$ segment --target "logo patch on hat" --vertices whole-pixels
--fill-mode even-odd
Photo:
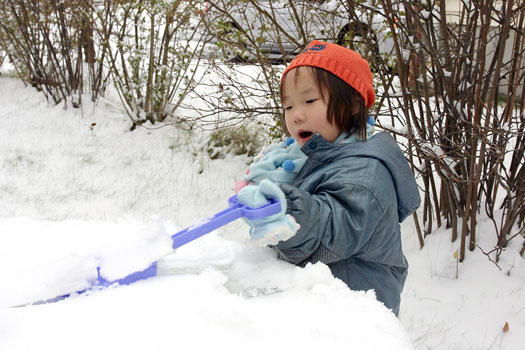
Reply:
[[[311,51],[315,52],[324,50],[326,47],[326,45],[322,44],[317,44],[309,47],[307,47],[299,54],[303,54],[309,51]]]
[[[308,49],[311,51],[321,51],[325,49],[326,47],[326,45],[322,44],[317,44],[319,45],[314,45]]]

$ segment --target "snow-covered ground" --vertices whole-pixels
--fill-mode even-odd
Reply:
[[[248,241],[247,226],[239,220],[171,252],[168,236],[224,208],[236,182],[246,169],[246,157],[234,157],[211,161],[200,152],[201,137],[169,127],[152,130],[141,128],[129,133],[129,122],[115,99],[110,96],[100,100],[95,108],[85,105],[82,110],[47,105],[43,95],[11,78],[0,78],[0,278],[0,349],[169,349],[177,347],[184,349],[298,348],[365,349],[522,349],[525,342],[525,264],[518,254],[524,240],[520,237],[511,242],[497,267],[479,250],[468,253],[464,263],[457,265],[454,255],[458,244],[450,244],[450,231],[440,229],[425,240],[425,248],[420,250],[411,218],[403,223],[404,249],[411,266],[403,295],[399,320],[375,298],[373,292],[354,292],[330,275],[329,269],[320,263],[301,269],[278,260],[270,249],[251,246]],[[129,285],[91,291],[52,303],[25,305],[29,302],[86,288],[88,280],[96,276],[96,266],[109,278],[118,277],[145,267],[152,261],[172,252],[160,262],[158,276]],[[481,221],[479,245],[489,252],[496,238],[489,221]]]

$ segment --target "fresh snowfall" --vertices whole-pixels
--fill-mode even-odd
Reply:
[[[0,350],[34,349],[229,349],[446,349],[525,349],[525,263],[519,253],[524,238],[514,238],[496,266],[480,249],[468,253],[464,263],[457,262],[458,243],[450,243],[450,231],[440,228],[425,239],[425,247],[420,249],[412,218],[402,224],[404,250],[411,267],[402,297],[399,320],[375,298],[374,291],[350,291],[343,282],[332,277],[328,267],[320,263],[300,268],[277,259],[272,249],[251,245],[247,225],[239,219],[173,251],[170,236],[226,208],[236,180],[240,180],[249,160],[246,156],[233,156],[211,161],[203,149],[203,134],[165,126],[147,125],[130,133],[130,123],[117,98],[109,92],[94,105],[85,102],[80,110],[49,105],[41,93],[4,74],[0,83]],[[157,276],[128,285],[114,285],[104,288],[89,288],[99,269],[102,277],[113,280],[144,269],[158,260]],[[478,245],[489,252],[496,239],[495,234],[483,234]],[[480,220],[479,231],[494,232],[489,220]]]

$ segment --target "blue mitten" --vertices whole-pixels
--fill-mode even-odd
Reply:
[[[238,195],[238,201],[251,207],[258,207],[266,204],[269,198],[279,199],[281,206],[281,212],[262,219],[255,220],[243,219],[250,227],[250,231],[251,243],[259,246],[274,245],[281,241],[286,240],[294,236],[299,228],[294,219],[289,215],[285,215],[286,211],[286,199],[284,194],[280,188],[273,182],[266,179],[261,181],[259,185],[249,185],[241,189]]]
[[[278,184],[291,183],[300,171],[308,157],[300,150],[301,146],[290,137],[286,142],[272,148],[265,153],[262,158],[256,161],[250,165],[248,174],[244,178],[246,181],[258,184],[265,179],[270,180]]]

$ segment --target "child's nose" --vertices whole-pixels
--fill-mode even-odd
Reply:
[[[300,123],[304,121],[305,120],[305,116],[302,110],[298,108],[294,110],[294,112],[293,119],[294,123]]]

